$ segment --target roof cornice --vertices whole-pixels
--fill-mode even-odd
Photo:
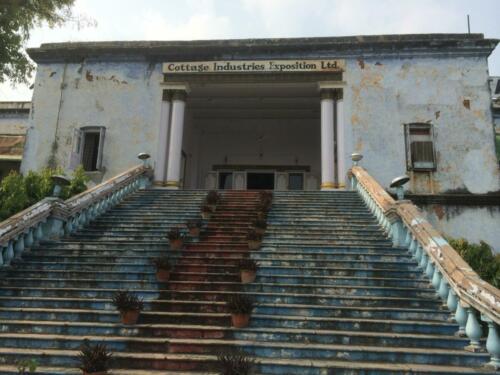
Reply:
[[[320,58],[330,56],[343,57],[398,56],[437,55],[488,56],[498,44],[499,39],[485,39],[483,34],[404,34],[402,35],[385,35],[338,37],[259,39],[202,40],[190,41],[131,41],[56,43],[43,44],[38,48],[27,49],[30,56],[36,63],[53,62],[77,62],[89,58],[116,60],[142,59],[163,61],[201,60],[264,58],[287,58],[297,54]]]

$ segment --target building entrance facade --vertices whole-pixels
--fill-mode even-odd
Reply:
[[[343,83],[339,81],[317,81],[313,75],[304,80],[285,80],[277,82],[260,82],[257,76],[254,82],[240,82],[236,76],[229,82],[205,82],[193,79],[178,83],[165,82],[163,86],[162,107],[155,181],[157,185],[173,189],[218,189],[323,190],[344,188],[346,175],[345,160],[348,154],[345,146],[343,110]],[[182,154],[186,155],[185,172],[181,177],[176,167]]]

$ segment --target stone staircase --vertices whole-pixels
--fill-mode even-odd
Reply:
[[[36,359],[40,365],[37,374],[78,374],[76,357],[83,338],[105,343],[114,354],[114,374],[212,374],[217,352],[239,347],[258,360],[257,374],[466,374],[491,373],[481,367],[490,358],[484,353],[471,353],[463,350],[469,341],[453,336],[459,327],[450,320],[451,316],[405,249],[393,246],[355,192],[275,192],[262,249],[249,252],[245,240],[248,226],[254,217],[258,196],[257,192],[226,191],[216,213],[206,224],[199,240],[189,240],[182,251],[170,251],[165,236],[169,229],[199,216],[199,208],[206,191],[187,191],[148,190],[139,191],[74,235],[56,242],[46,242],[34,248],[12,267],[3,271],[0,288],[0,374],[18,374],[13,363],[23,359]],[[233,330],[223,301],[226,295],[236,291],[251,295],[258,303],[248,328]],[[145,299],[145,308],[136,326],[123,326],[111,302],[112,294],[119,289],[130,289]],[[151,260],[167,251],[176,264],[169,283],[157,283]],[[238,259],[249,256],[261,263],[255,284],[241,285],[236,264]]]

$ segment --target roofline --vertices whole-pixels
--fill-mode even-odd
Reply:
[[[29,113],[31,106],[31,102],[29,101],[0,101],[0,113]]]
[[[392,35],[369,35],[337,37],[243,39],[194,40],[188,41],[126,41],[50,43],[43,44],[38,48],[28,48],[28,53],[35,62],[58,61],[79,61],[87,57],[112,56],[142,56],[148,59],[169,59],[173,61],[185,59],[215,59],[228,55],[234,59],[242,59],[248,56],[271,55],[282,56],[287,53],[300,52],[306,52],[312,54],[327,54],[339,56],[362,56],[366,54],[415,54],[428,52],[435,53],[461,53],[488,56],[494,49],[498,43],[499,39],[485,39],[483,34],[396,34]]]

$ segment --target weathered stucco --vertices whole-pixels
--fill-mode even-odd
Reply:
[[[500,207],[455,206],[447,205],[439,205],[420,205],[432,225],[446,236],[454,238],[464,238],[472,242],[478,243],[481,241],[488,243],[496,252],[500,254]]]
[[[31,118],[23,162],[22,170],[38,169],[48,164],[52,159],[56,165],[68,168],[72,148],[74,129],[86,126],[106,126],[103,160],[105,171],[104,178],[110,178],[138,163],[137,154],[141,152],[151,153],[154,161],[161,97],[160,83],[161,79],[160,65],[152,65],[142,62],[85,62],[80,64],[57,64],[39,65],[37,72],[33,102],[34,114]]]
[[[407,186],[416,193],[435,193],[458,189],[478,193],[498,190],[500,178],[495,152],[486,59],[477,57],[463,58],[440,58],[434,58],[349,60],[345,75],[346,118],[352,127],[352,150],[362,153],[364,157],[362,163],[386,188],[393,178],[406,172],[404,132],[403,124],[414,122],[430,122],[434,127],[437,168],[436,172],[416,172],[412,174],[412,183]]]
[[[361,163],[385,186],[396,176],[406,172],[403,124],[413,122],[429,122],[434,125],[437,156],[437,171],[430,173],[413,173],[410,189],[418,193],[435,193],[453,190],[467,190],[475,194],[500,190],[500,177],[495,154],[487,70],[487,43],[471,43],[464,37],[463,45],[458,49],[461,39],[435,50],[432,37],[424,35],[418,49],[412,44],[419,36],[401,42],[402,37],[358,38],[350,51],[344,46],[347,40],[333,38],[334,42],[322,39],[300,40],[300,43],[318,45],[317,49],[294,46],[286,40],[270,40],[268,44],[284,45],[283,49],[265,49],[254,40],[255,49],[240,50],[244,44],[219,41],[206,42],[228,53],[211,55],[211,59],[224,58],[244,59],[253,58],[342,58],[346,60],[346,70],[343,76],[346,132],[346,159],[354,150],[366,156]],[[202,43],[187,42],[178,46],[147,44],[106,44],[58,45],[50,45],[30,52],[39,60],[28,139],[22,170],[36,169],[50,163],[68,167],[75,126],[106,126],[103,165],[106,179],[135,164],[137,152],[149,152],[155,162],[161,102],[161,62],[175,55],[175,59],[206,59],[210,52],[202,48]],[[190,163],[187,175],[200,186],[200,166]],[[195,143],[186,126],[185,146],[192,155],[196,151]],[[92,55],[78,62],[62,63],[63,58],[71,62],[82,53]],[[388,50],[391,43],[399,49],[398,54]],[[230,55],[232,49],[238,49],[239,55]],[[320,127],[319,119],[310,125]],[[371,48],[368,53],[361,48]],[[315,130],[310,137],[317,137]]]

